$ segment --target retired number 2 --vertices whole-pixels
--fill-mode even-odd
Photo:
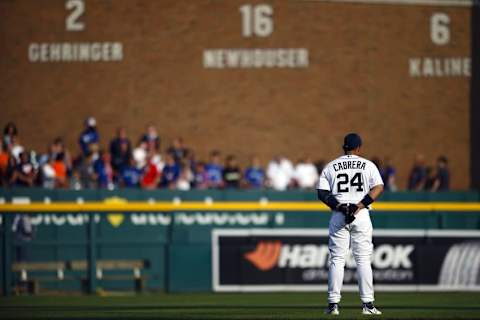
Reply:
[[[65,26],[67,31],[81,31],[85,29],[85,23],[78,20],[85,11],[85,5],[84,0],[67,0],[65,3],[65,8],[70,11],[71,11],[66,18],[65,22]]]
[[[340,192],[349,192],[350,188],[349,189],[349,185],[352,187],[356,187],[356,191],[359,192],[363,191],[363,185],[362,176],[360,172],[358,172],[353,175],[351,181],[346,173],[341,173],[337,175],[337,191]]]

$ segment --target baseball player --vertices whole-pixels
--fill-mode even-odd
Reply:
[[[350,133],[344,137],[343,149],[345,154],[327,164],[321,174],[317,189],[319,199],[332,209],[332,214],[329,224],[329,246],[330,258],[328,288],[328,307],[324,313],[335,315],[339,315],[339,303],[341,299],[341,289],[343,281],[346,255],[351,246],[356,264],[360,296],[362,303],[362,313],[366,315],[378,315],[382,313],[373,305],[374,300],[373,279],[371,264],[371,258],[373,249],[372,238],[372,227],[368,208],[383,191],[383,182],[377,167],[370,161],[359,156],[362,143],[361,137],[355,133]]]

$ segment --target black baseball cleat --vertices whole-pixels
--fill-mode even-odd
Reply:
[[[338,303],[329,303],[328,307],[327,308],[324,313],[326,314],[333,315],[339,315],[339,308]]]
[[[362,314],[365,315],[380,315],[383,313],[377,309],[374,305],[373,302],[369,302],[367,303],[363,303],[362,308]]]

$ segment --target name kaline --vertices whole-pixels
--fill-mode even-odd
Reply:
[[[416,57],[409,59],[409,72],[410,76],[415,78],[424,77],[470,77],[471,73],[471,61],[470,57]]]

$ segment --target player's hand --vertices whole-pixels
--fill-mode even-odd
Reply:
[[[336,209],[338,211],[344,214],[344,215],[348,215],[349,211],[349,204],[343,203],[344,204],[339,204]]]
[[[355,214],[358,209],[358,208],[355,204],[349,203],[347,206],[348,210],[347,214],[345,216],[345,220],[346,224],[351,224],[355,219]]]
[[[353,215],[355,215],[358,211],[360,209],[358,205],[351,203],[348,208],[349,208],[349,213]]]
[[[355,219],[355,217],[354,213],[358,210],[358,206],[354,204],[349,203],[347,204],[340,204],[337,208],[338,211],[342,212],[345,216],[345,223],[348,224],[352,223]]]
[[[365,207],[363,203],[361,202],[357,203],[356,205],[359,211],[360,210],[365,208]]]

